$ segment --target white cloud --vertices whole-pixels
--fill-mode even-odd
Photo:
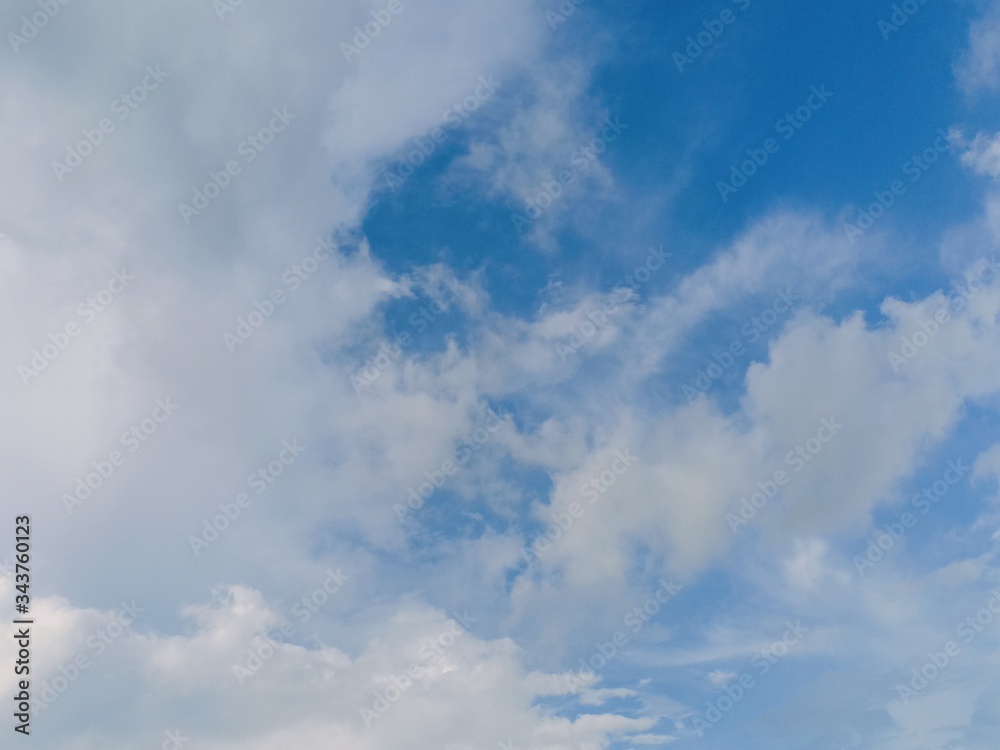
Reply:
[[[1000,83],[1000,7],[993,3],[980,18],[970,25],[968,48],[956,65],[955,71],[959,82],[967,93],[972,94],[985,90],[995,89]]]
[[[589,96],[592,60],[553,62],[546,57],[544,16],[534,4],[409,3],[359,55],[346,62],[339,48],[380,4],[332,5],[306,0],[294,12],[244,2],[220,21],[208,3],[70,5],[14,57],[0,85],[0,158],[14,176],[0,190],[0,331],[4,335],[1,459],[9,505],[31,504],[43,593],[36,597],[39,680],[50,680],[79,652],[95,661],[39,720],[40,741],[62,748],[155,746],[166,727],[178,727],[206,748],[462,746],[606,747],[611,740],[664,745],[658,719],[683,708],[661,696],[647,697],[610,669],[604,683],[569,691],[562,657],[619,628],[651,581],[671,572],[690,582],[714,566],[739,573],[783,608],[798,603],[835,621],[814,631],[808,653],[841,653],[848,638],[871,654],[894,631],[908,635],[884,659],[910,654],[934,626],[919,621],[934,609],[917,590],[972,586],[990,575],[986,553],[952,562],[917,583],[898,580],[891,565],[860,582],[836,544],[837,534],[865,529],[951,433],[969,404],[996,397],[1000,291],[980,292],[896,372],[887,356],[931,321],[946,299],[884,300],[879,321],[823,310],[892,239],[872,236],[855,248],[822,215],[781,209],[752,222],[699,269],[637,293],[560,288],[528,314],[499,313],[477,275],[436,263],[396,276],[358,232],[378,172],[412,139],[424,135],[486,75],[496,75],[510,108],[481,110],[468,124],[469,152],[454,163],[442,183],[517,202],[558,171],[611,111]],[[748,366],[734,399],[650,408],[631,392],[674,369],[686,343],[723,317],[740,320],[788,289],[803,301],[768,332],[769,350]],[[728,663],[767,645],[779,618],[776,605],[748,625],[728,616],[677,646],[678,616],[668,608],[614,665],[697,665],[716,688],[733,679]],[[459,291],[452,308],[467,330],[401,353],[359,396],[348,377],[389,337],[385,311],[391,302],[439,294],[446,283]],[[338,564],[352,581],[241,685],[231,668]],[[726,517],[830,417],[845,427],[745,529],[734,536]],[[392,511],[480,425],[490,404],[505,418],[473,460],[405,524]],[[163,397],[181,405],[72,516],[60,498],[110,454]],[[170,74],[62,183],[51,169],[156,64]],[[443,633],[465,601],[482,624],[459,636],[371,729],[359,715]],[[540,246],[592,199],[614,199],[612,171],[598,160],[536,227]],[[962,75],[974,89],[995,80],[990,26],[979,25]],[[522,545],[575,503],[585,510],[547,551],[520,571]],[[177,209],[234,158],[242,171],[189,223]],[[134,596],[147,611],[98,655],[87,638],[113,623],[121,600]],[[284,440],[299,440],[307,450],[259,495],[247,477],[273,460]],[[17,371],[72,322],[83,329],[26,385]],[[251,163],[239,146],[285,106],[295,117]],[[223,338],[276,290],[286,297],[231,354]],[[189,542],[243,493],[253,501],[196,557]],[[123,267],[136,278],[92,319],[77,310]],[[975,172],[998,176],[996,137],[980,135],[962,158]],[[303,277],[296,270],[331,229],[339,247]],[[973,690],[933,720],[967,722],[971,699],[995,707]],[[998,202],[989,196],[975,236],[1000,236]],[[1000,475],[993,449],[976,460],[976,477]],[[866,614],[857,630],[834,612],[854,613],[858,601]],[[112,703],[123,707],[112,725],[97,720]],[[16,27],[20,11],[10,7],[1,20]],[[663,647],[658,660],[639,661],[651,646]],[[900,727],[917,720],[898,711]]]
[[[987,175],[1000,180],[1000,133],[989,135],[985,133],[979,133],[967,147],[961,158],[963,165],[967,166],[977,173]]]
[[[591,712],[572,722],[532,705],[538,697],[562,693],[557,676],[525,672],[518,649],[509,639],[483,640],[465,629],[460,621],[424,605],[401,604],[393,616],[376,625],[364,647],[353,655],[328,644],[322,647],[303,645],[300,625],[265,604],[259,592],[238,586],[217,589],[213,603],[189,606],[184,614],[195,624],[183,635],[164,636],[151,627],[140,601],[134,618],[112,611],[80,610],[58,597],[35,599],[34,697],[49,704],[36,713],[35,739],[51,747],[70,747],[75,738],[86,738],[86,747],[122,748],[157,744],[164,727],[177,728],[200,747],[222,750],[238,746],[260,748],[291,744],[305,748],[328,747],[331,741],[362,748],[397,748],[403,741],[424,744],[455,742],[468,746],[492,747],[511,737],[517,746],[543,745],[568,750],[586,742],[601,745],[609,735],[623,737],[649,729],[654,722]],[[6,637],[0,651],[7,663],[15,658],[14,640]],[[0,579],[0,592],[9,598],[13,590],[9,581]],[[110,700],[120,707],[113,720],[104,708]],[[492,706],[488,716],[481,713],[482,705]],[[372,709],[365,721],[359,709]],[[8,675],[4,692],[14,688]]]

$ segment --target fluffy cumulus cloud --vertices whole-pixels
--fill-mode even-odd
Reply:
[[[368,632],[369,642],[353,655],[319,641],[309,646],[293,642],[303,627],[300,616],[288,617],[270,607],[253,589],[237,586],[214,589],[212,601],[186,607],[183,613],[189,625],[182,634],[162,635],[145,623],[147,609],[132,599],[108,611],[80,609],[60,597],[40,599],[35,606],[38,638],[58,645],[36,664],[37,690],[32,707],[40,722],[59,713],[64,719],[43,731],[41,739],[54,747],[109,747],[158,746],[178,737],[205,747],[266,747],[294,742],[304,747],[327,747],[331,741],[358,747],[389,747],[408,742],[496,745],[496,736],[513,743],[540,743],[564,749],[601,741],[606,736],[628,736],[648,729],[652,721],[599,712],[572,720],[548,716],[531,706],[538,699],[570,692],[564,679],[526,669],[518,647],[508,638],[482,640],[468,631],[475,619],[464,613],[448,614],[417,602],[402,606]],[[95,725],[89,720],[110,698],[122,709],[122,719],[114,725]],[[16,648],[5,643],[4,654],[14,659]],[[489,716],[480,716],[483,702],[493,706]],[[5,595],[12,591],[10,582],[3,582]],[[90,691],[77,687],[89,681]]]
[[[996,179],[1000,178],[1000,134],[992,135],[981,133],[974,138],[966,152],[962,154],[962,162],[979,174],[987,175]]]
[[[251,2],[87,3],[12,3],[0,13],[7,44],[0,86],[0,284],[1,462],[9,534],[0,545],[0,602],[30,601],[30,623],[11,623],[0,646],[0,693],[25,696],[30,722],[8,713],[3,730],[50,749],[302,747],[596,750],[649,747],[993,748],[1000,705],[996,681],[1000,356],[1000,150],[996,133],[997,9],[985,6],[952,29],[965,48],[944,50],[932,30],[957,21],[932,4],[919,5],[886,41],[871,8],[833,26],[743,1],[679,9],[625,8],[602,2],[472,4],[443,0],[264,5]],[[837,65],[847,81],[866,71],[895,97],[901,85],[879,71],[887,49],[900,66],[918,66],[926,44],[956,62],[950,88],[969,97],[935,95],[934,125],[952,127],[952,149],[918,175],[853,134],[886,94],[830,84],[837,96],[784,141],[760,151],[782,109],[831,69],[810,32],[886,43]],[[915,149],[926,145],[925,112],[898,106],[881,126]],[[722,203],[715,183],[747,154],[757,169]],[[13,520],[30,515],[30,586],[19,569]],[[693,61],[679,72],[669,56],[676,47]]]

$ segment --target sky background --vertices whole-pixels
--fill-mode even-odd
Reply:
[[[499,4],[438,0],[284,4],[199,0],[142,3],[15,0],[0,11],[0,166],[0,414],[7,537],[0,542],[0,599],[14,605],[14,517],[32,516],[32,736],[15,740],[48,750],[347,748],[362,750],[638,750],[651,747],[766,750],[995,750],[1000,739],[1000,259],[1000,3],[942,0],[826,4],[737,0],[683,3],[509,0]],[[15,639],[0,639],[0,687],[14,695]]]

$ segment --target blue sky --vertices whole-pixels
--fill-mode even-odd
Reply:
[[[32,517],[32,740],[52,750],[311,748],[494,750],[785,749],[992,750],[1000,737],[1000,580],[996,560],[1000,542],[1000,259],[1000,6],[994,0],[818,5],[737,0],[685,3],[511,0],[501,6],[444,0],[331,3],[307,0],[272,8],[232,1],[86,5],[18,2],[5,10],[0,153],[8,176],[0,206],[5,509]],[[0,599],[13,601],[12,546],[0,543]],[[16,658],[8,637],[0,661]]]

